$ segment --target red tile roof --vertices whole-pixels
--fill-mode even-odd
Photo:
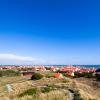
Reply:
[[[54,77],[59,77],[63,74],[58,73],[53,74]]]

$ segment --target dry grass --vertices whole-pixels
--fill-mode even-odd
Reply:
[[[95,85],[92,84],[93,80],[85,79],[81,78],[77,79],[61,78],[63,79],[56,78],[50,77],[52,78],[45,78],[45,77],[39,80],[34,81],[28,80],[28,77],[25,77],[18,76],[14,77],[3,77],[1,78],[0,76],[0,100],[66,100],[68,98],[62,90],[61,92],[58,88],[57,90],[51,91],[47,93],[39,93],[34,96],[33,94],[32,96],[26,95],[22,97],[18,98],[17,95],[24,92],[26,90],[32,88],[40,88],[42,86],[50,85],[54,85],[58,87],[62,87],[60,89],[64,86],[65,87],[69,87],[73,89],[75,88],[79,90],[80,93],[82,98],[85,100],[93,99],[98,100],[99,100],[100,96],[100,88],[95,86]],[[7,91],[5,87],[6,87],[6,84],[11,84],[13,88],[13,91],[9,93]]]
[[[19,81],[23,81],[27,79],[27,77],[16,76],[14,77],[0,77],[0,86],[3,86],[10,83],[11,85],[11,83],[15,83]]]
[[[44,94],[44,93],[37,94],[36,96],[23,96],[25,97],[17,98],[17,97],[12,100],[67,100],[67,97],[64,92],[58,90],[56,91],[52,91],[48,93]],[[4,100],[11,100],[9,98],[5,97],[4,96]]]
[[[15,76],[15,77],[0,77],[0,96],[6,94],[7,90],[6,86],[7,84],[11,84],[13,86],[13,89],[15,88],[16,90],[19,90],[18,88],[19,88],[19,86],[13,86],[14,85],[18,83],[20,85],[20,83],[24,83],[25,81],[27,81],[27,77]],[[15,87],[16,87],[16,88]],[[25,87],[24,87],[25,88]]]
[[[39,96],[39,100],[67,100],[67,97],[64,92],[58,90],[56,91],[52,91],[46,94],[41,93]]]
[[[100,100],[100,88],[96,88],[96,86],[92,84],[94,83],[93,79],[89,79],[81,78],[79,79],[77,79],[75,80],[76,86],[80,91],[81,97],[85,100],[91,100],[89,99],[96,100]],[[99,84],[100,84],[100,83],[99,82]]]
[[[38,88],[42,86],[48,85],[52,85],[60,83],[67,83],[69,82],[68,79],[64,79],[50,78],[45,78],[45,77],[42,79],[34,81],[28,80],[27,81],[27,77],[22,77],[16,76],[18,77],[3,77],[1,78],[2,84],[0,84],[1,88],[0,86],[0,100],[63,100],[67,99],[67,97],[64,92],[58,91],[60,90],[56,91],[52,91],[48,93],[44,93],[36,94],[36,96],[32,95],[34,96],[29,96],[27,95],[19,98],[18,96],[17,98],[17,95],[24,92],[25,90],[36,87]],[[6,84],[11,84],[13,88],[13,91],[9,93],[7,91],[5,87]]]

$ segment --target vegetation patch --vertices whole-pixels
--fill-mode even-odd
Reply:
[[[37,89],[35,88],[31,88],[33,89],[29,89],[18,95],[18,97],[22,97],[28,95],[32,95],[37,93]]]
[[[73,94],[73,100],[82,100],[82,99],[78,90],[71,89],[67,89]]]
[[[13,70],[0,70],[0,77],[5,76],[16,76],[20,75],[20,72]]]
[[[54,90],[54,86],[46,86],[48,87],[43,87],[41,90],[42,93],[47,93],[53,90]]]
[[[96,74],[96,77],[97,81],[100,81],[100,74]]]
[[[84,77],[87,78],[93,78],[93,73],[91,72],[85,72],[81,73],[75,72],[75,74],[74,78]]]
[[[31,80],[38,80],[44,77],[43,76],[43,75],[39,73],[34,73],[31,78]]]
[[[81,96],[80,95],[79,91],[74,91],[74,100],[82,100]]]

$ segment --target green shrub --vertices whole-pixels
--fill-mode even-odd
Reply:
[[[96,74],[96,78],[99,82],[100,80],[100,74]]]
[[[72,100],[82,100],[81,96],[80,95],[79,91],[75,91],[74,94],[74,99]]]
[[[62,73],[63,76],[66,76],[66,73]]]
[[[87,73],[85,73],[85,77],[88,78],[92,78],[93,77],[93,73],[91,72]]]
[[[35,88],[31,88],[33,89],[29,89],[18,95],[18,97],[22,97],[26,95],[32,95],[37,93],[37,89]]]
[[[3,76],[16,76],[20,75],[20,72],[13,70],[0,70],[0,74],[1,78]]]
[[[31,78],[31,80],[38,80],[42,78],[44,76],[39,73],[34,73]]]
[[[81,73],[75,72],[75,74],[74,78],[84,77],[87,78],[93,78],[93,73],[91,72],[85,72]]]
[[[62,73],[60,72],[62,71],[59,70],[55,71],[55,73]]]
[[[42,93],[46,93],[51,91],[54,90],[54,87],[50,86],[48,86],[41,89],[41,91]]]

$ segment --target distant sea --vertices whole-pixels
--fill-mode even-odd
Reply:
[[[100,68],[100,65],[81,65],[79,66],[86,67],[91,67]]]
[[[100,65],[74,65],[72,66],[76,66],[87,67],[91,67],[100,68]],[[60,66],[58,67],[64,66],[68,66],[66,65],[52,65],[55,66]]]

